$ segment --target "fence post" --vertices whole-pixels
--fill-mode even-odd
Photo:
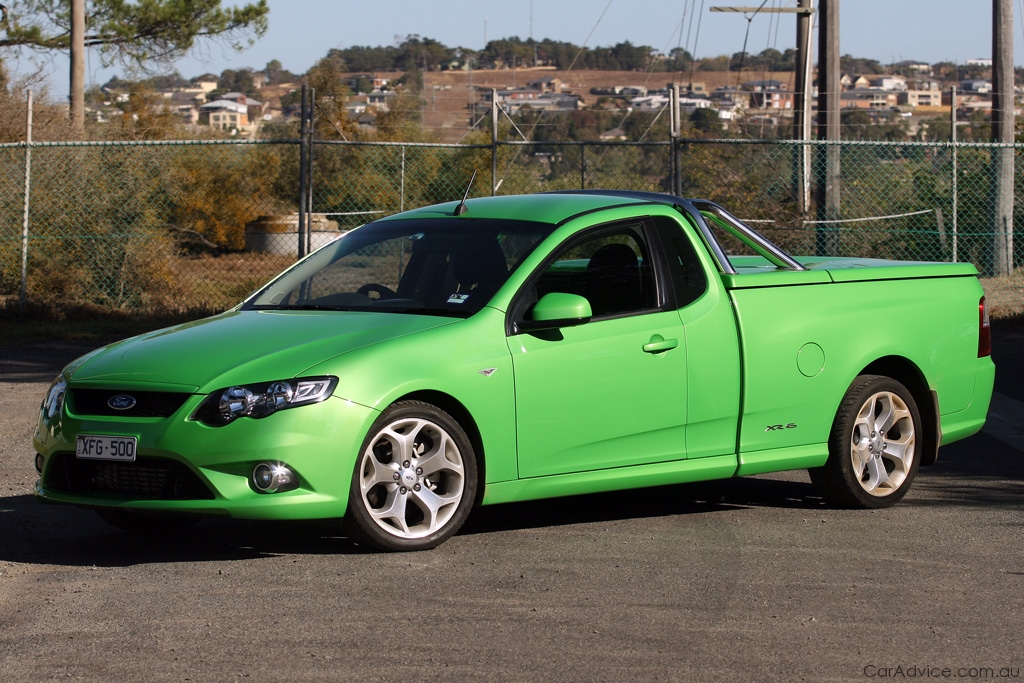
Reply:
[[[582,143],[580,146],[581,153],[580,164],[580,171],[581,175],[580,182],[580,189],[586,189],[586,144]]]
[[[951,140],[953,145],[952,153],[952,260],[954,263],[958,261],[958,231],[957,227],[958,215],[958,188],[957,183],[958,161],[956,101],[956,88],[954,85],[951,89]]]
[[[31,174],[31,157],[33,110],[33,93],[31,89],[27,93],[27,115],[26,138],[25,173],[22,237],[21,262],[20,307],[22,314],[27,310],[27,268],[29,225]]]
[[[312,167],[313,115],[315,90],[304,84],[301,91],[300,136],[299,191],[299,199],[297,233],[297,256],[301,259],[310,252],[311,244],[311,225],[310,216],[312,205]]]
[[[307,143],[308,99],[308,85],[303,85],[301,89],[300,124],[300,146],[297,231],[297,257],[301,260],[306,254],[305,226],[307,195],[307,182],[306,173],[308,149]]]
[[[670,185],[672,193],[678,195],[680,192],[679,163],[677,152],[678,142],[681,132],[681,125],[680,121],[681,115],[680,108],[679,85],[674,83],[671,90],[670,107]]]
[[[493,87],[491,92],[492,100],[491,118],[492,126],[492,140],[491,151],[492,155],[491,164],[492,177],[491,184],[491,196],[496,196],[497,172],[498,127],[497,89]]]
[[[400,192],[400,212],[404,212],[404,199],[405,177],[405,172],[406,150],[405,146],[402,146],[401,151],[401,169]]]

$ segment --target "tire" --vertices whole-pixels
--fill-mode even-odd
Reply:
[[[917,472],[919,461],[917,446],[922,430],[922,423],[916,402],[905,386],[892,378],[874,375],[862,375],[857,378],[846,393],[835,418],[829,440],[829,456],[824,467],[809,469],[811,479],[827,501],[837,506],[851,508],[884,508],[893,505],[905,496]]]
[[[181,516],[167,516],[136,512],[119,509],[95,509],[97,515],[106,522],[119,529],[126,532],[139,535],[166,536],[179,534],[190,528],[199,521],[199,517]]]
[[[413,551],[433,548],[455,534],[465,521],[474,503],[477,489],[477,464],[473,448],[465,432],[449,414],[432,405],[417,401],[403,401],[390,406],[373,424],[362,446],[352,478],[345,527],[354,540],[384,551]]]

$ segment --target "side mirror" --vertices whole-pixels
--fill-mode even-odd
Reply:
[[[587,299],[579,295],[559,292],[552,292],[543,296],[533,307],[526,320],[519,322],[517,326],[520,332],[532,332],[580,325],[589,322],[592,316],[592,309]]]

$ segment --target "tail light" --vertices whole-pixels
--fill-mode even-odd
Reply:
[[[986,303],[985,297],[981,297],[979,304],[979,331],[978,354],[979,358],[986,357],[991,355],[991,332],[990,321]]]

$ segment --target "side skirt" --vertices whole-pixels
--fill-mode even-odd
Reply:
[[[609,491],[730,478],[737,473],[737,458],[734,454],[685,460],[540,477],[487,484],[481,504],[485,505],[568,496]]]

